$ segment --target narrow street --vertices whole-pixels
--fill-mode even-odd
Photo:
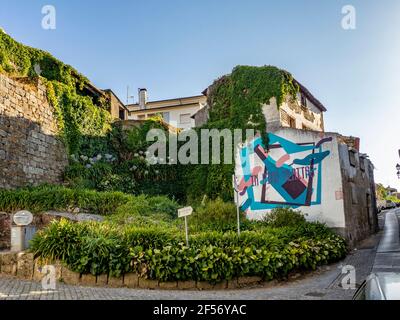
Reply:
[[[382,230],[363,242],[346,257],[342,262],[319,268],[314,272],[304,275],[298,275],[296,279],[292,278],[289,282],[270,283],[257,287],[239,290],[207,291],[188,291],[166,290],[161,291],[120,288],[94,288],[59,284],[56,291],[42,291],[40,283],[19,280],[11,277],[0,277],[0,299],[11,300],[21,299],[32,300],[66,299],[71,300],[84,299],[88,300],[103,299],[129,300],[154,299],[180,300],[187,299],[229,299],[262,300],[280,299],[323,300],[350,300],[356,290],[350,289],[346,290],[342,288],[341,283],[345,274],[342,274],[342,267],[346,265],[354,266],[356,271],[357,286],[372,272],[381,271],[400,272],[400,252],[399,229],[400,208],[379,214],[379,221]]]

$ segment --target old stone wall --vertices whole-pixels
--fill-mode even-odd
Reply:
[[[345,210],[346,236],[350,244],[354,244],[367,237],[378,230],[378,226],[373,170],[373,166],[370,160],[365,157],[356,150],[347,146],[343,142],[339,147],[342,177],[343,191],[343,198]]]
[[[0,74],[0,188],[11,188],[44,183],[56,183],[60,182],[61,175],[67,163],[67,153],[63,144],[58,137],[58,129],[53,107],[48,103],[45,86],[39,79],[34,81],[26,78],[19,78],[13,79]]]
[[[11,244],[11,215],[4,213],[0,212],[0,250],[7,249],[9,249]]]

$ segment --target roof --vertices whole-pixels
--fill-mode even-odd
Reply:
[[[85,89],[89,91],[92,94],[98,96],[105,96],[105,93],[109,93],[113,95],[118,101],[123,108],[128,111],[129,111],[126,106],[119,98],[111,89],[100,89],[96,87],[96,86],[89,82],[85,84]]]
[[[326,112],[327,110],[321,102],[311,94],[311,92],[299,82],[295,79],[294,78],[294,82],[300,87],[300,91],[318,108],[323,112]]]
[[[114,92],[110,89],[106,89],[102,90],[102,91],[111,93],[118,101],[121,105],[122,107],[128,111],[127,107]]]
[[[205,102],[206,97],[203,95],[199,95],[195,96],[192,96],[179,98],[169,99],[162,100],[150,101],[146,103],[146,111],[150,110],[154,110],[158,109],[180,107],[194,105],[200,103],[202,99]],[[144,111],[140,107],[138,103],[134,104],[130,104],[126,106],[130,112],[140,112]]]

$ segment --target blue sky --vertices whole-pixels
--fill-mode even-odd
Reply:
[[[376,181],[400,188],[394,167],[400,160],[397,151],[400,147],[400,1],[396,0],[282,0],[278,1],[256,0],[210,0],[126,1],[84,0],[77,1],[1,0],[0,26],[15,39],[28,45],[46,50],[86,75],[100,88],[112,88],[125,102],[127,85],[131,87],[136,100],[138,87],[147,87],[152,100],[200,94],[215,78],[230,72],[235,65],[275,65],[289,71],[313,93],[329,109],[325,116],[326,130],[361,137],[361,151],[369,154],[376,167]],[[41,26],[42,15],[41,10],[44,5],[54,5],[57,16],[57,30],[44,30]],[[354,5],[357,15],[356,30],[345,30],[341,27],[342,7],[347,4]]]

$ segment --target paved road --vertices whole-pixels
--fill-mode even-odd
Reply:
[[[400,209],[394,209],[386,213],[386,217],[385,221],[384,232],[378,248],[373,268],[373,272],[400,272],[400,235],[399,231],[400,213]]]
[[[159,299],[172,300],[199,299],[221,300],[228,299],[254,300],[291,299],[317,300],[322,299],[351,299],[355,291],[351,289],[346,290],[341,287],[342,273],[342,265],[353,265],[356,269],[357,285],[362,282],[372,270],[381,234],[379,233],[364,241],[357,249],[352,251],[343,262],[323,267],[312,273],[287,282],[265,285],[249,289],[214,291],[145,290],[121,288],[93,288],[58,284],[56,291],[48,291],[42,290],[40,283],[19,280],[11,277],[0,277],[0,299],[11,300],[23,299],[28,300],[65,300],[95,300],[99,299],[106,300],[110,299],[119,300]]]

